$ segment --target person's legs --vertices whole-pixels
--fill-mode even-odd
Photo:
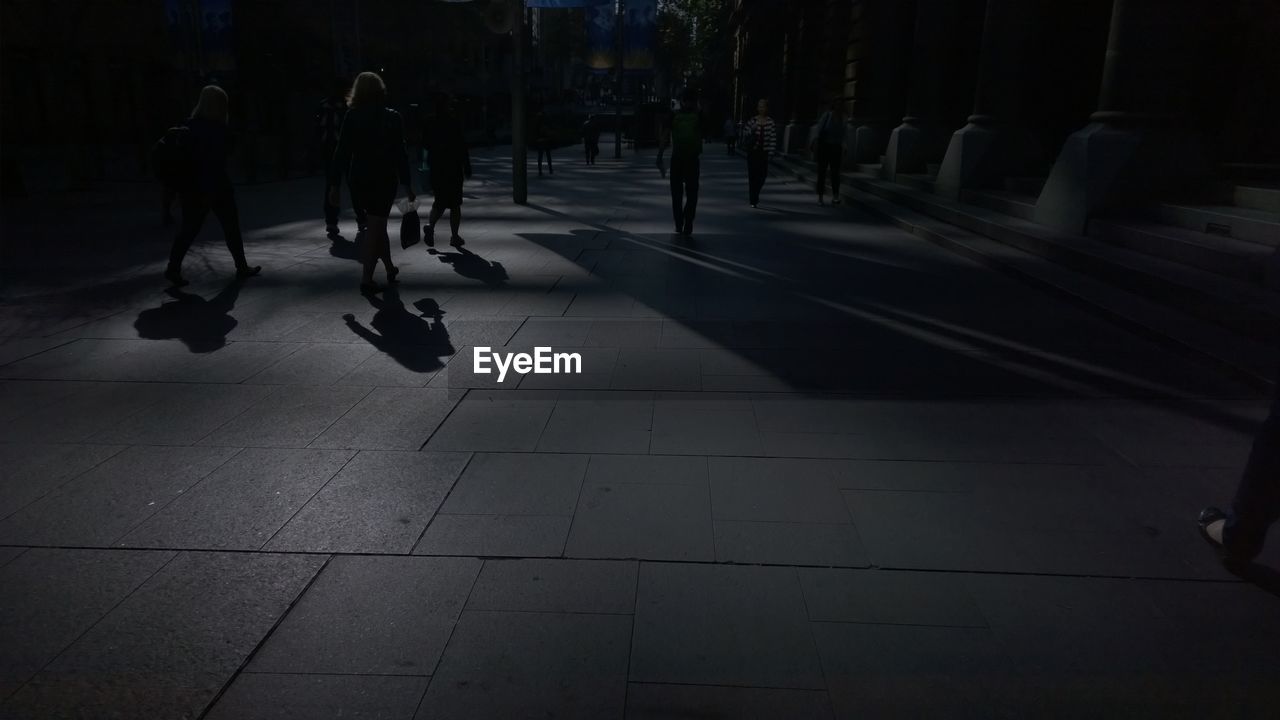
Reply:
[[[249,267],[245,255],[240,227],[237,207],[232,189],[229,187],[214,196],[212,210],[222,226],[225,242],[234,262],[238,272],[247,271]]]
[[[1235,495],[1222,535],[1224,546],[1233,557],[1252,558],[1261,552],[1269,526],[1280,519],[1280,392],[1278,392],[1270,411],[1255,439],[1248,461]]]
[[[687,200],[683,213],[683,230],[685,234],[691,234],[696,211],[699,191],[700,177],[700,160],[696,156],[686,163],[684,181],[686,189]]]
[[[459,237],[459,233],[461,220],[461,205],[460,203],[450,207],[450,221],[451,237],[455,238]]]
[[[548,170],[548,174],[554,175],[553,163],[552,165],[551,149],[548,145],[545,149]]]
[[[537,149],[537,164],[538,172],[539,176],[542,176],[542,165],[544,150],[540,145]]]
[[[750,203],[754,206],[758,204],[760,193],[764,183],[767,164],[767,156],[762,152],[752,152],[748,159],[749,181],[749,189]]]
[[[831,182],[832,196],[832,204],[840,204],[839,185],[843,150],[840,146],[832,146],[828,148],[828,159]]]
[[[180,194],[181,214],[181,222],[175,235],[165,276],[176,284],[186,284],[181,279],[180,271],[183,260],[200,229],[210,209],[208,196],[201,194],[190,192]]]
[[[683,179],[684,175],[681,163],[673,159],[669,175],[669,183],[675,232],[681,232],[684,226],[683,203]]]
[[[174,223],[174,218],[172,212],[172,207],[176,198],[176,191],[171,185],[164,185],[162,192],[162,224],[167,226]]]
[[[365,237],[364,248],[364,257],[362,261],[362,271],[361,286],[370,288],[375,286],[373,275],[380,254],[381,244],[388,231],[387,226],[388,217],[382,216],[368,215],[368,224]]]
[[[816,149],[815,157],[816,163],[816,191],[820,205],[823,201],[829,161],[829,154],[826,149],[825,145],[820,144]]]
[[[324,188],[323,208],[327,232],[336,233],[338,229],[339,213],[339,206],[331,205],[329,201],[328,184],[327,179],[330,175],[333,163],[334,148],[327,143],[320,150],[321,155],[325,160],[325,170],[326,182]]]

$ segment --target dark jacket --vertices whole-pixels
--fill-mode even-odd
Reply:
[[[352,186],[381,189],[398,183],[410,187],[410,178],[408,160],[405,146],[403,124],[400,114],[388,108],[374,107],[356,107],[349,110],[344,118],[328,182],[331,187],[340,186],[344,173]]]
[[[227,170],[228,159],[234,150],[235,144],[234,136],[226,124],[194,116],[187,121],[188,134],[187,138],[192,149],[192,174],[190,190],[203,193],[213,193],[231,189],[231,183]]]
[[[424,146],[427,152],[431,173],[431,181],[433,186],[445,187],[451,185],[460,185],[472,172],[467,145],[461,125],[457,118],[451,115],[437,115],[424,129]]]

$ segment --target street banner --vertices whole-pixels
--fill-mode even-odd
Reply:
[[[573,8],[606,5],[613,7],[615,0],[526,0],[526,7],[531,8]]]
[[[657,0],[627,0],[625,4],[624,45],[624,70],[629,74],[650,74],[654,69],[654,61],[657,33]]]

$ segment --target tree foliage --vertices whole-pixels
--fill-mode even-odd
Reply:
[[[732,8],[732,0],[659,0],[658,12],[659,54],[667,71],[673,79],[701,77],[718,71],[730,52],[731,37],[728,32],[729,18]]]

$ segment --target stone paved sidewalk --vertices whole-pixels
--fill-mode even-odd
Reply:
[[[353,231],[331,243],[317,218],[318,180],[243,189],[249,253],[265,274],[241,285],[228,283],[229,262],[212,225],[187,265],[193,286],[166,295],[158,277],[166,246],[144,202],[103,210],[97,237],[73,236],[75,217],[15,211],[5,233],[67,239],[63,250],[26,254],[0,315],[0,718],[383,718],[1266,717],[1280,701],[1280,609],[1275,596],[1226,574],[1196,535],[1193,516],[1204,503],[1227,501],[1266,400],[1210,370],[850,208],[818,207],[806,188],[774,178],[758,211],[747,206],[743,163],[708,145],[695,237],[671,236],[667,190],[646,156],[585,167],[567,150],[555,176],[533,180],[529,207],[512,206],[501,154],[480,155],[465,207],[466,249],[396,250],[403,283],[373,302],[358,295]],[[473,346],[512,352],[547,346],[582,354],[583,374],[495,377],[471,372]],[[1276,542],[1262,560],[1280,567]],[[98,266],[107,285],[83,281]]]

